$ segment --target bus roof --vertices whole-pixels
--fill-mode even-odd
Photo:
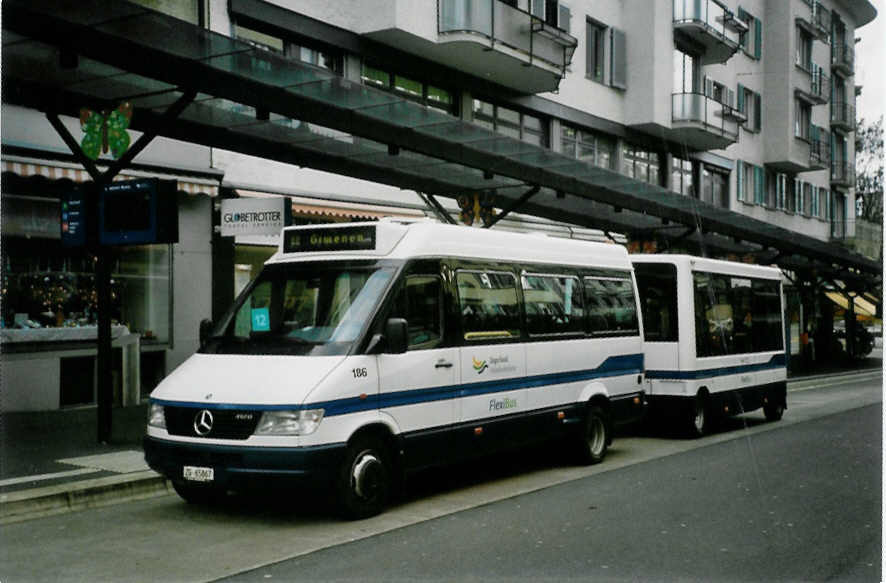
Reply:
[[[645,263],[672,264],[689,270],[719,273],[741,277],[754,277],[766,279],[782,279],[782,272],[777,268],[765,266],[679,254],[638,254],[629,256],[632,263]]]
[[[588,265],[624,269],[631,268],[626,249],[619,245],[559,238],[538,234],[525,234],[444,224],[429,220],[416,221],[383,219],[377,222],[345,223],[284,228],[279,250],[267,263],[377,258],[405,259],[417,257],[452,257],[483,260],[494,260],[584,266]]]

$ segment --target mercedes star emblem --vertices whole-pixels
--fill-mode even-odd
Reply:
[[[212,429],[214,420],[212,413],[208,410],[204,409],[197,413],[194,419],[193,427],[196,434],[200,436],[205,436],[209,434]]]

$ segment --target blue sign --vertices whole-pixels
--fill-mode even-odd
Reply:
[[[252,309],[251,315],[252,323],[252,330],[255,332],[263,332],[270,331],[270,319],[269,310],[266,306],[265,308],[260,308]]]

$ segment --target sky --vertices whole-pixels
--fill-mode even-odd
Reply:
[[[863,86],[862,94],[858,97],[856,105],[858,119],[872,120],[886,114],[886,0],[869,0],[876,9],[878,14],[873,21],[855,31],[855,37],[862,39],[855,45],[856,51],[856,63],[855,84]]]

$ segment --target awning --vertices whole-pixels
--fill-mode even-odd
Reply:
[[[877,285],[883,266],[841,246],[672,192],[508,136],[316,67],[264,51],[246,43],[122,0],[110,4],[102,0],[7,0],[2,3],[4,102],[74,116],[85,103],[110,105],[127,99],[135,108],[131,129],[143,131],[159,128],[159,135],[446,197],[493,190],[497,208],[518,201],[529,186],[539,190],[519,208],[520,212],[576,225],[633,235],[649,233],[676,242],[694,241],[704,253],[755,254],[761,263],[775,263],[787,269],[804,269],[829,278],[856,279]],[[159,125],[164,111],[191,91],[197,94],[174,123]]]
[[[291,201],[293,213],[298,215],[350,220],[371,220],[386,217],[416,218],[425,217],[424,213],[420,211],[406,208],[343,202],[336,202],[332,203],[306,197],[287,196]],[[238,189],[237,193],[244,197],[277,196],[281,195],[248,190]]]
[[[853,304],[855,314],[859,316],[872,317],[876,317],[876,306],[861,296],[855,296]],[[836,304],[845,310],[849,310],[849,303],[847,297],[843,294],[839,292],[825,292],[827,297]]]
[[[66,179],[76,183],[86,182],[92,180],[88,172],[76,165],[62,163],[50,164],[10,159],[3,159],[0,168],[4,172],[11,172],[22,177],[41,176],[50,180],[62,180]],[[177,181],[178,190],[191,195],[203,194],[213,197],[218,195],[219,180],[196,177],[183,177],[179,175],[163,173],[142,171],[133,169],[126,169],[114,177],[114,181],[153,177],[164,179],[172,179]]]

